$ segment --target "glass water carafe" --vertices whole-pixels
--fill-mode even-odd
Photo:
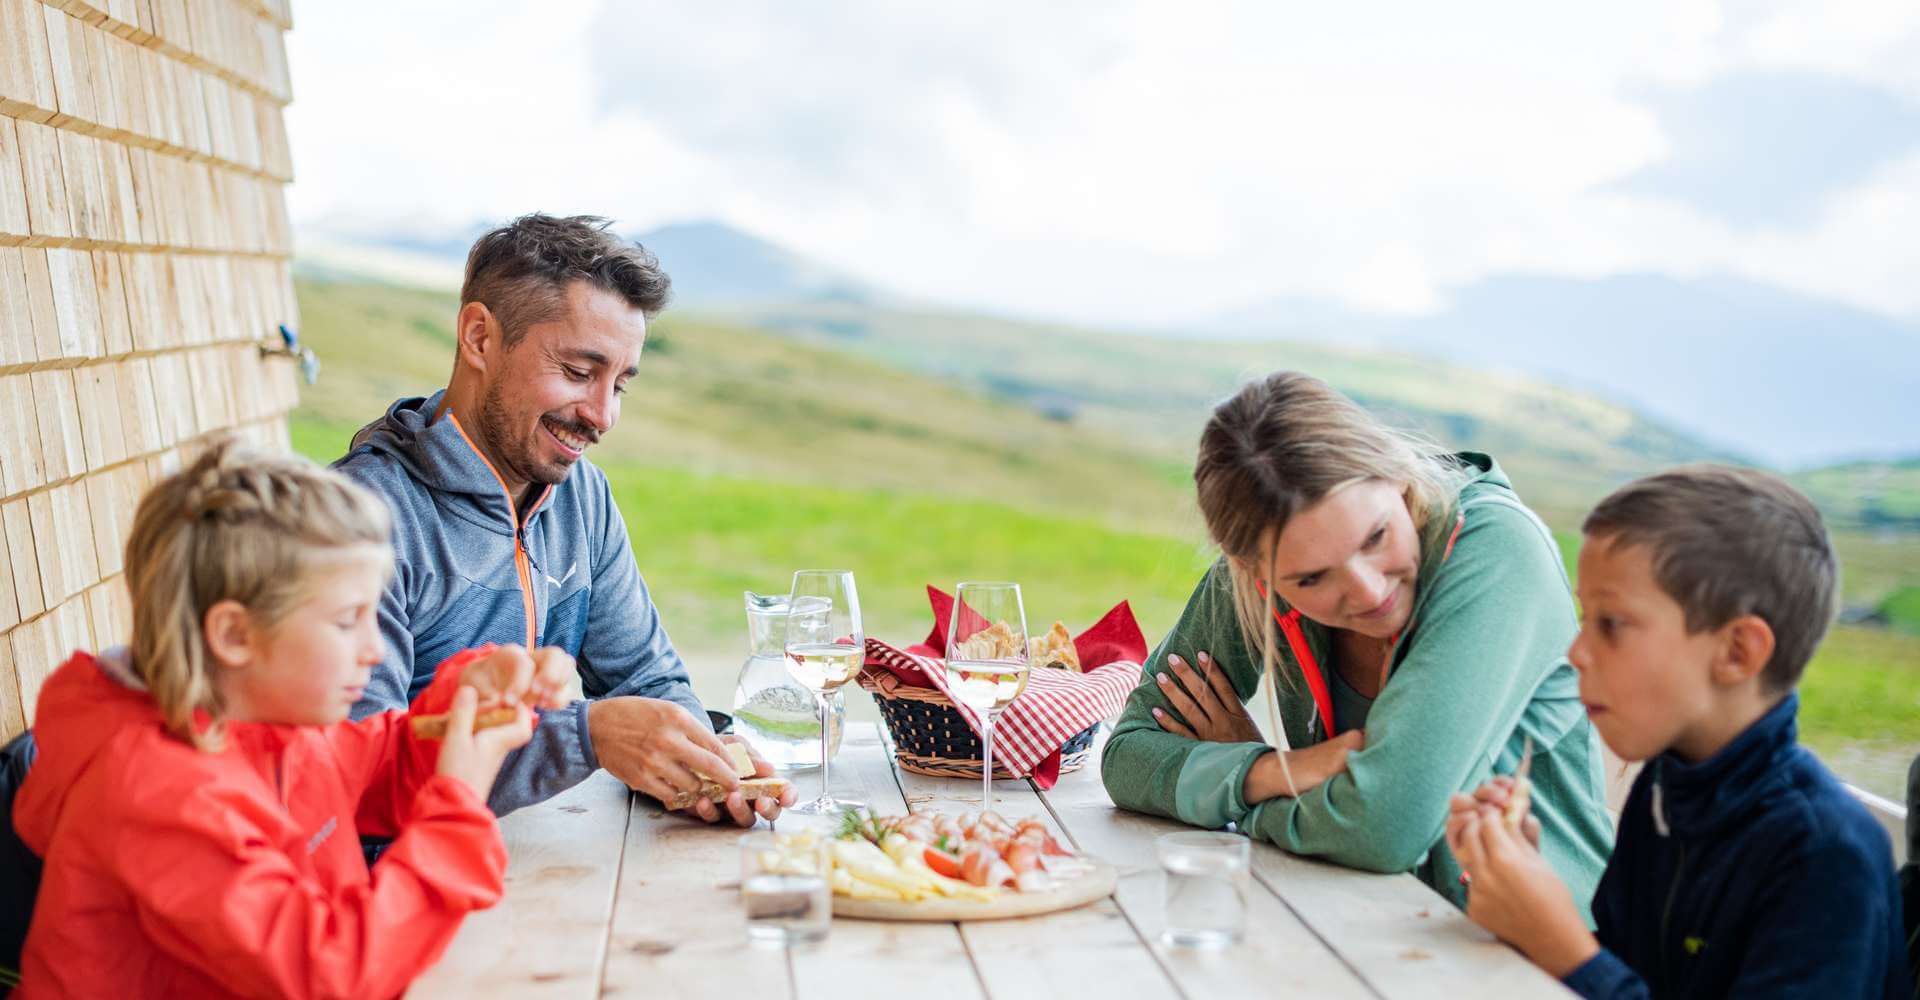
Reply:
[[[734,732],[744,737],[763,758],[781,770],[810,769],[820,766],[820,728],[818,710],[813,692],[797,683],[784,665],[784,635],[788,606],[787,594],[761,596],[749,591],[744,594],[750,652],[740,671],[733,701]],[[829,752],[837,755],[844,726],[845,688],[833,693]]]

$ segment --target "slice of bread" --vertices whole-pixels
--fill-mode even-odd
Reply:
[[[686,809],[702,799],[716,803],[723,802],[727,797],[728,791],[717,782],[704,781],[698,791],[681,791],[665,804],[669,810]],[[740,792],[748,802],[760,798],[779,798],[790,785],[785,779],[776,777],[743,779],[740,783]]]
[[[410,716],[409,721],[414,737],[419,739],[436,740],[444,738],[449,724],[450,713]],[[479,713],[474,720],[474,731],[511,723],[519,717],[518,709],[510,707],[502,707]]]

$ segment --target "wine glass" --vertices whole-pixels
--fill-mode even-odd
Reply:
[[[785,663],[794,678],[814,693],[821,722],[821,797],[795,807],[790,811],[810,815],[834,814],[852,805],[832,798],[830,780],[830,754],[831,700],[833,692],[855,677],[864,662],[864,636],[853,572],[837,570],[801,570],[794,574],[785,631]]]
[[[946,650],[945,671],[950,697],[980,713],[983,719],[983,812],[992,810],[993,734],[998,715],[1024,691],[1031,673],[1027,628],[1018,584],[1005,582],[963,582],[958,585]]]

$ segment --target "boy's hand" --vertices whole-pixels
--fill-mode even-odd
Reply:
[[[739,827],[751,827],[756,823],[756,815],[771,822],[777,819],[782,809],[794,805],[797,800],[797,791],[790,781],[778,801],[767,798],[754,799],[750,804],[738,791],[731,792],[724,803],[718,804],[702,799],[687,810],[705,822],[712,823],[719,821],[723,815],[721,807],[725,809],[724,815]],[[773,767],[756,753],[750,745],[735,735],[729,734],[718,737],[724,743],[738,743],[745,746],[755,769],[754,777],[773,777],[775,772]]]
[[[530,653],[522,646],[505,644],[468,666],[461,676],[461,684],[474,689],[479,698],[479,710],[525,704],[535,707],[553,709],[566,707],[569,685],[576,673],[574,659],[558,647],[544,647]]]
[[[1464,822],[1466,817],[1476,812],[1481,805],[1491,806],[1503,814],[1512,798],[1513,778],[1502,775],[1494,777],[1477,788],[1471,796],[1457,793],[1451,796],[1449,804],[1450,812],[1445,828],[1449,846],[1454,848],[1456,856],[1460,853],[1454,842],[1455,832]],[[1531,798],[1523,806],[1521,832],[1528,844],[1538,851],[1541,837],[1541,824],[1531,813]]]
[[[1448,819],[1448,842],[1470,877],[1467,916],[1519,949],[1551,975],[1562,979],[1598,952],[1599,944],[1582,920],[1569,892],[1538,851],[1516,836],[1502,819],[1500,807],[1477,803],[1456,825],[1455,816]]]
[[[534,714],[523,706],[515,706],[519,716],[514,722],[473,732],[473,728],[480,698],[475,687],[463,684],[456,692],[448,716],[448,724],[436,765],[436,773],[451,776],[463,782],[483,800],[487,798],[504,758],[510,751],[527,743],[532,735]]]

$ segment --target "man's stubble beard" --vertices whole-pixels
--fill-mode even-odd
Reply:
[[[531,484],[556,485],[565,478],[565,470],[557,478],[539,465],[527,451],[515,443],[511,435],[511,420],[506,408],[502,390],[503,379],[488,386],[483,396],[480,414],[480,436],[489,453],[512,477]]]

